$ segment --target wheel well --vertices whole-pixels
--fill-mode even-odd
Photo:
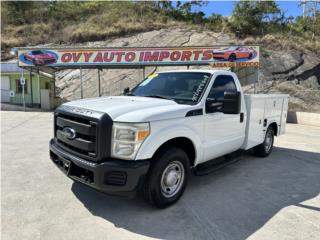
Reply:
[[[277,122],[274,122],[270,124],[269,127],[272,127],[274,132],[274,135],[277,136],[278,134],[278,127],[276,123]]]
[[[190,162],[190,166],[194,166],[196,154],[195,149],[193,142],[189,139],[185,137],[177,137],[179,138],[174,138],[170,140],[169,140],[161,145],[154,154],[153,156],[154,156],[158,153],[165,148],[170,146],[174,146],[180,148],[184,151],[185,151],[188,156]]]

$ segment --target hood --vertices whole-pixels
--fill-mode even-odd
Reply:
[[[74,101],[63,104],[63,106],[77,107],[80,108],[107,113],[112,119],[113,121],[124,122],[142,122],[162,120],[183,117],[185,117],[186,113],[191,110],[198,107],[187,105],[179,104],[171,100],[161,99],[146,97],[124,96],[113,96],[111,97],[105,97],[86,99]]]

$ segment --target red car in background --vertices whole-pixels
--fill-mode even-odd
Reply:
[[[57,59],[55,55],[50,53],[43,50],[34,50],[24,53],[24,56],[25,60],[29,60],[30,61],[35,65],[45,65],[54,63],[58,60]]]
[[[216,59],[222,59],[230,61],[234,61],[238,59],[245,58],[251,59],[252,58],[254,54],[254,50],[250,48],[238,46],[239,47],[229,47],[222,50],[213,51],[213,58]]]

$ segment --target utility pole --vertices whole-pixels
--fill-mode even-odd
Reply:
[[[303,17],[304,19],[307,17],[313,20],[312,33],[312,39],[316,38],[315,37],[316,27],[316,21],[317,9],[317,5],[319,2],[319,0],[310,1],[306,0],[302,0],[301,5],[299,5],[303,7]]]
[[[303,18],[305,18],[306,14],[306,0],[302,0],[302,3],[301,4],[303,8]]]

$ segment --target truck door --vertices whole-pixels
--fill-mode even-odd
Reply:
[[[226,154],[236,150],[240,148],[243,143],[245,136],[245,121],[243,115],[244,114],[240,112],[235,114],[224,113],[223,107],[217,105],[217,108],[212,108],[208,109],[206,106],[204,117],[205,130],[204,133],[204,161],[210,160]],[[216,98],[217,102],[225,98],[225,92],[231,93],[235,93],[239,92],[234,79],[232,75],[218,75],[214,80],[213,84],[207,97],[206,102],[211,101],[215,101]],[[242,97],[240,95],[240,104],[242,104],[241,101]]]

